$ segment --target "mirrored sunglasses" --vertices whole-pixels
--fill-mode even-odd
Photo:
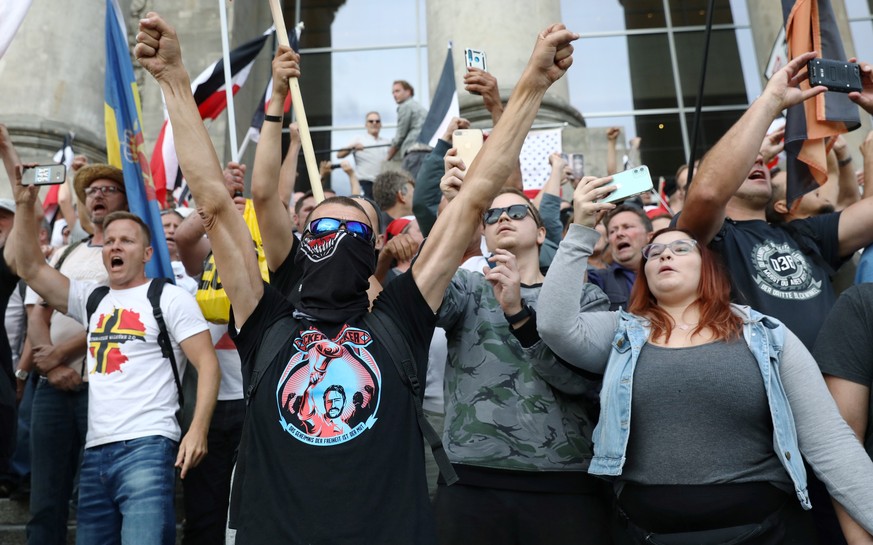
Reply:
[[[365,223],[352,220],[344,220],[328,217],[324,217],[311,221],[307,230],[310,234],[316,237],[320,237],[334,233],[338,231],[342,228],[351,235],[365,240],[371,243],[374,239],[373,229]]]

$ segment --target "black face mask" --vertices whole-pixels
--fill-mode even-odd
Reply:
[[[369,286],[369,278],[375,270],[376,261],[373,243],[349,234],[342,229],[334,233],[316,238],[306,232],[300,242],[300,247],[295,258],[295,267],[302,271],[301,276],[290,297],[297,310],[319,321],[340,323],[369,310],[369,301],[367,290]]]

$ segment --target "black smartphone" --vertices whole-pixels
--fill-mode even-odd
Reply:
[[[827,59],[816,58],[809,61],[808,65],[809,81],[811,86],[825,86],[831,91],[846,93],[855,91],[859,93],[862,89],[860,70],[859,64]]]
[[[64,183],[66,175],[66,167],[62,164],[56,164],[54,165],[41,165],[28,168],[25,168],[22,174],[22,185],[55,185]]]

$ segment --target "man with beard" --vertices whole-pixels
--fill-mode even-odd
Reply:
[[[267,200],[258,212],[284,223],[285,229],[269,230],[269,237],[282,239],[285,254],[275,276],[286,276],[293,288],[289,298],[262,281],[247,229],[223,187],[220,165],[192,96],[175,31],[155,13],[141,20],[135,53],[141,65],[153,75],[162,88],[173,127],[180,164],[199,207],[232,308],[231,328],[241,355],[249,400],[231,505],[231,527],[237,528],[236,543],[321,542],[328,535],[333,542],[434,544],[436,531],[427,492],[415,402],[385,343],[389,339],[371,334],[369,323],[393,324],[391,337],[414,347],[411,361],[426,362],[426,347],[446,288],[483,213],[512,170],[547,89],[563,75],[572,62],[572,42],[579,36],[556,24],[542,32],[502,119],[481,151],[483,158],[469,174],[469,186],[441,216],[412,268],[384,290],[369,313],[368,280],[375,267],[374,234],[369,218],[356,201],[338,196],[319,203],[310,214],[300,241],[291,235],[290,219],[279,199]],[[379,389],[376,414],[363,429],[337,437],[320,438],[280,425],[277,385],[286,380],[297,386],[309,378],[308,350],[325,341],[338,345],[330,369],[347,384],[360,384],[365,376],[375,376]],[[254,178],[277,180],[281,161],[281,105],[288,90],[288,78],[299,76],[298,55],[282,46],[274,61],[274,88],[257,151]],[[276,356],[254,376],[255,352],[278,337],[282,342]],[[362,490],[372,491],[372,502],[336,502],[337,497],[357,495]],[[294,329],[271,338],[269,329],[280,321]],[[425,370],[420,364],[415,371],[423,378]]]
[[[734,299],[782,321],[812,350],[818,331],[837,298],[829,278],[845,259],[857,250],[873,242],[873,200],[862,200],[841,211],[780,224],[766,222],[766,211],[773,195],[770,173],[759,150],[772,120],[781,113],[773,110],[771,103],[757,100],[704,158],[689,187],[683,211],[678,220],[678,227],[694,233],[701,244],[708,244],[723,257],[730,274]],[[804,74],[784,83],[788,92],[802,93],[796,86]],[[822,86],[803,93],[811,96],[824,91]]]

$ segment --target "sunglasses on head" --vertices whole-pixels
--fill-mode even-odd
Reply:
[[[356,237],[361,238],[369,242],[374,241],[374,236],[372,228],[365,223],[352,220],[344,220],[327,217],[323,217],[311,221],[307,230],[313,236],[318,237],[328,235],[337,232],[342,228],[349,234]]]
[[[674,256],[683,256],[692,252],[698,241],[691,239],[679,239],[666,244],[662,243],[650,243],[643,247],[641,251],[644,259],[653,259],[659,257],[668,247]]]
[[[492,208],[487,210],[483,215],[483,222],[487,225],[491,225],[497,223],[501,215],[505,212],[510,219],[515,220],[520,220],[527,216],[530,212],[529,206],[524,204],[516,204],[506,207]]]

